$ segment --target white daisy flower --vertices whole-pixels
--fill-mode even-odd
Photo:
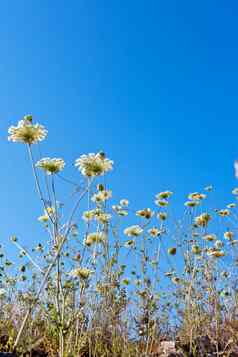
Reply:
[[[35,124],[32,123],[32,117],[30,116],[25,116],[24,119],[19,121],[17,126],[11,126],[8,130],[9,135],[8,138],[9,141],[22,143],[31,144],[29,145],[34,144],[44,140],[47,135],[47,130],[41,125],[37,123]]]
[[[165,207],[168,206],[169,202],[167,200],[163,199],[159,200],[155,200],[155,204],[161,207]]]
[[[107,191],[105,190],[101,191],[100,191],[92,196],[91,200],[94,202],[104,202],[112,197],[112,191],[110,190]]]
[[[136,215],[142,217],[146,219],[148,219],[153,218],[151,217],[155,214],[154,213],[150,208],[145,208],[147,209],[139,210],[136,212]]]
[[[173,195],[173,192],[169,191],[163,191],[156,195],[156,199],[158,200],[163,199],[167,199]]]
[[[212,241],[216,240],[217,236],[214,234],[207,234],[203,236],[203,239],[207,241]]]
[[[157,229],[159,228],[153,227],[152,228],[148,230],[148,232],[152,237],[156,237],[160,235],[161,234],[161,230]]]
[[[205,199],[206,197],[206,195],[198,192],[195,192],[188,195],[189,200],[195,201],[199,201]]]
[[[128,211],[124,209],[122,209],[122,206],[118,205],[113,205],[112,207],[113,211],[115,211],[118,215],[123,217],[128,215]]]
[[[82,218],[87,222],[88,222],[94,219],[95,215],[95,210],[91,210],[83,212]]]
[[[49,218],[49,216],[47,215],[42,215],[38,217],[38,221],[41,222],[46,223],[44,222],[48,222]]]
[[[94,233],[89,233],[84,240],[84,244],[88,246],[90,246],[95,243],[101,243],[105,242],[106,238],[106,234],[103,232],[92,232]]]
[[[47,175],[50,175],[55,174],[63,170],[65,165],[65,163],[63,159],[59,158],[43,158],[37,162],[35,166],[45,171]]]
[[[218,211],[218,215],[222,217],[225,217],[230,215],[230,210],[228,209],[223,209]]]
[[[209,250],[208,250],[207,254],[208,256],[212,256],[218,258],[223,257],[225,256],[225,252],[221,250],[211,249]]]
[[[135,241],[133,240],[127,240],[129,241],[125,242],[124,246],[127,248],[130,248],[135,246]]]
[[[83,280],[87,280],[90,276],[90,275],[94,273],[95,272],[87,268],[83,268],[79,267],[80,268],[77,268],[73,270],[68,274],[71,276],[77,278],[81,278]]]
[[[112,217],[111,214],[103,213],[103,212],[97,215],[95,215],[95,219],[102,224],[106,224],[110,221]]]
[[[224,234],[224,238],[228,240],[232,240],[234,236],[234,233],[231,231],[226,231]]]
[[[143,229],[138,225],[134,225],[129,227],[124,230],[124,234],[130,237],[136,237],[142,234],[143,233]]]
[[[194,200],[190,200],[192,201],[188,201],[183,204],[186,206],[192,208],[197,206],[201,203],[197,200],[198,201]]]
[[[224,244],[221,240],[218,240],[214,243],[214,247],[218,250],[222,248],[223,248]]]
[[[231,209],[236,207],[236,204],[235,203],[231,203],[226,206],[228,207],[226,208]]]
[[[209,221],[211,220],[211,216],[207,213],[202,213],[201,215],[196,217],[195,219],[195,223],[199,226],[205,227],[207,226]]]
[[[91,177],[100,176],[106,173],[107,172],[112,170],[113,166],[113,161],[112,161],[105,157],[105,154],[101,152],[97,153],[98,154],[91,153],[87,155],[82,155],[80,158],[76,160],[75,165],[81,172],[84,176]]]
[[[121,199],[120,201],[120,205],[124,207],[128,207],[129,203],[130,202],[126,199]]]

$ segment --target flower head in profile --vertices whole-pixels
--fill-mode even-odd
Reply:
[[[63,159],[59,158],[43,158],[36,163],[36,167],[37,167],[45,171],[47,175],[51,175],[56,174],[64,169],[65,163]]]
[[[120,205],[113,205],[112,208],[115,213],[120,216],[124,217],[128,215],[128,211],[126,209],[122,209],[124,208]]]
[[[125,242],[124,246],[127,248],[131,248],[135,247],[135,241],[133,240],[127,240],[129,241]]]
[[[185,202],[185,204],[184,205],[190,208],[193,208],[199,205],[201,203],[197,200],[192,200]]]
[[[95,220],[99,222],[104,224],[109,222],[111,218],[111,215],[106,213],[101,209],[99,208],[97,208],[92,210],[86,211],[84,211],[82,217],[84,221],[89,222],[93,220]]]
[[[8,138],[9,141],[23,143],[31,145],[31,144],[35,144],[43,140],[44,140],[47,135],[47,130],[41,125],[37,123],[35,124],[32,123],[32,115],[28,115],[23,118],[24,119],[19,121],[17,126],[11,126],[8,130],[9,135]]]
[[[233,189],[232,192],[233,195],[238,195],[238,188],[237,187]]]
[[[178,277],[175,276],[171,278],[171,282],[176,285],[180,283],[181,283],[181,279]]]
[[[217,238],[215,234],[207,234],[203,236],[203,239],[207,241],[213,241],[217,239],[215,238]]]
[[[55,207],[51,206],[48,206],[44,211],[46,212],[44,213],[50,216],[53,216],[54,215],[56,211],[55,212]]]
[[[41,222],[45,223],[48,222],[49,218],[49,216],[47,215],[42,215],[38,217],[38,221]]]
[[[111,214],[109,214],[104,212],[100,212],[97,214],[95,214],[95,220],[102,224],[108,224],[110,221],[112,217]]]
[[[151,217],[155,214],[154,213],[150,208],[145,208],[147,209],[139,210],[136,212],[136,215],[146,219],[148,219],[153,218]]]
[[[95,210],[91,210],[87,211],[84,211],[82,216],[83,220],[86,220],[84,221],[88,222],[94,219],[95,215]]]
[[[112,197],[112,191],[110,190],[102,190],[104,191],[100,191],[96,193],[92,196],[92,201],[96,203],[103,202],[104,202]]]
[[[163,191],[156,195],[156,199],[158,200],[162,199],[166,199],[170,198],[173,194],[173,192],[169,191]]]
[[[126,199],[121,199],[120,201],[120,205],[124,207],[128,207],[129,203],[130,202]]]
[[[173,270],[171,271],[166,272],[165,271],[164,276],[168,277],[172,277],[175,273]]]
[[[43,222],[41,223],[46,223],[50,218],[54,218],[55,212],[55,208],[53,207],[48,206],[48,208],[47,206],[45,210],[44,208],[44,215],[42,215],[38,217],[38,221]]]
[[[81,278],[79,279],[85,280],[89,279],[89,277],[95,272],[87,268],[80,267],[78,268],[77,268],[73,270],[69,273],[69,275],[76,278]]]
[[[155,238],[156,237],[158,237],[161,233],[161,229],[160,231],[157,227],[153,227],[149,229],[148,232],[151,236]]]
[[[168,201],[164,199],[159,199],[161,200],[155,200],[155,204],[161,207],[165,207],[168,206],[169,202]]]
[[[228,209],[222,209],[224,210],[219,210],[218,213],[219,216],[224,217],[231,215],[230,214],[230,210]]]
[[[158,212],[157,218],[160,220],[165,221],[166,220],[168,216],[166,212],[160,212],[159,214]]]
[[[205,199],[206,197],[206,195],[198,192],[195,192],[188,195],[189,200],[195,201],[199,201]]]
[[[232,209],[236,207],[236,204],[235,203],[231,203],[227,205],[227,207],[228,209]]]
[[[101,232],[92,232],[94,233],[89,233],[86,237],[84,241],[84,244],[88,246],[90,246],[95,243],[101,243],[105,242],[106,238],[106,237],[105,233]]]
[[[207,226],[209,221],[211,220],[211,216],[207,213],[202,213],[202,214],[196,217],[195,220],[195,224],[199,225],[197,226],[205,227]]]
[[[225,256],[225,252],[221,250],[213,249],[209,249],[207,253],[208,256],[211,256],[217,258],[223,257]]]
[[[224,244],[221,240],[216,240],[215,245],[214,243],[214,247],[218,250],[219,250],[223,248]]]
[[[119,210],[116,212],[118,215],[119,216],[124,217],[128,216],[128,211],[126,210]]]
[[[232,240],[234,236],[234,233],[231,231],[226,231],[224,234],[224,238],[228,240]]]
[[[124,230],[124,234],[128,236],[129,237],[137,237],[143,233],[143,229],[138,225],[134,225],[129,227]]]
[[[106,155],[102,152],[96,153],[98,154],[91,153],[87,155],[83,155],[78,159],[76,161],[74,166],[78,167],[82,174],[83,175],[88,177],[92,177],[104,175],[107,172],[112,170],[113,166],[113,162],[104,156]]]

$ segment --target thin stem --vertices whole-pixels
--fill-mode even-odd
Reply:
[[[43,280],[36,295],[35,302],[31,305],[30,306],[26,314],[18,333],[16,340],[14,344],[13,349],[15,351],[17,346],[19,342],[24,329],[28,319],[32,311],[36,304],[43,289],[52,270],[56,262],[61,251],[66,240],[66,237],[64,237],[60,243],[60,244],[53,260],[49,266],[46,272]]]
[[[20,250],[24,251],[25,254],[34,266],[42,273],[44,273],[44,272],[36,262],[35,262],[26,249],[21,246],[18,242],[12,241],[17,247]]]
[[[91,183],[91,182],[89,179],[88,184],[86,188],[81,194],[72,211],[70,217],[68,221],[68,224],[67,224],[64,236],[67,237],[70,231],[72,221],[75,214],[79,206],[82,199],[88,191],[90,187]]]
[[[45,172],[44,171],[44,176],[45,180],[46,190],[48,195],[48,199],[51,206],[51,196],[49,188],[48,177],[47,173]],[[39,156],[42,157],[42,154],[41,149],[39,143],[37,145],[39,153]]]
[[[90,186],[91,182],[89,180],[88,185],[86,188],[81,194],[73,209],[68,222],[68,226],[66,229],[65,234],[62,240],[59,245],[58,249],[53,260],[49,266],[46,272],[43,280],[39,288],[35,301],[29,308],[26,314],[18,333],[12,350],[16,350],[17,347],[29,317],[38,300],[41,293],[54,266],[60,254],[64,244],[70,231],[70,226],[72,222],[72,220],[76,212],[83,197],[84,197],[88,190]],[[41,199],[44,204],[45,205],[38,179],[35,169],[30,144],[28,147],[33,169],[34,176],[36,181],[37,189]]]
[[[48,213],[47,210],[47,206],[40,186],[40,182],[35,168],[34,160],[32,151],[31,146],[29,143],[27,146],[31,164],[32,166],[33,175],[35,179],[36,187],[37,191],[41,201],[42,201],[45,211],[52,223],[53,225],[54,223],[51,217]]]
[[[76,183],[66,178],[60,174],[58,172],[57,177],[58,177],[62,180],[74,186],[79,189],[80,189],[80,188],[79,184]]]

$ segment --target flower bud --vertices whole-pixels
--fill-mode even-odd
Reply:
[[[30,114],[26,115],[25,115],[23,119],[26,121],[31,122],[32,122],[32,115]]]
[[[17,237],[15,236],[11,236],[10,239],[12,242],[17,242]]]
[[[104,187],[102,184],[98,184],[97,186],[97,190],[100,191],[104,191],[105,188]]]

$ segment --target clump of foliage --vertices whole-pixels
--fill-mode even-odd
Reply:
[[[171,207],[174,193],[169,190],[156,193],[152,206],[134,210],[127,199],[122,198],[119,202],[113,202],[112,192],[105,178],[113,168],[113,162],[102,152],[80,156],[75,162],[75,168],[79,170],[79,182],[74,182],[63,175],[65,163],[62,158],[34,158],[39,151],[34,149],[47,137],[47,131],[42,125],[34,124],[31,115],[27,115],[17,125],[9,128],[9,141],[26,144],[38,196],[42,206],[42,212],[38,218],[46,238],[31,249],[26,248],[21,238],[12,236],[11,241],[19,251],[19,258],[14,263],[9,260],[3,246],[0,247],[0,351],[16,351],[21,355],[37,349],[43,351],[49,356],[95,356],[133,357],[143,353],[149,356],[163,340],[175,340],[183,356],[204,356],[211,353],[215,356],[230,356],[236,351],[238,344],[238,326],[237,309],[238,295],[237,220],[236,199],[238,195],[237,187],[232,193],[234,200],[220,209],[210,208],[209,197],[214,193],[211,186],[205,187],[203,191],[189,194],[180,219],[174,218]],[[72,208],[69,214],[60,199],[59,182],[74,190],[71,196]]]

